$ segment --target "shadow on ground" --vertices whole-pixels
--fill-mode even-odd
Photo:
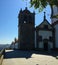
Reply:
[[[5,52],[5,57],[6,59],[11,58],[26,58],[27,59],[32,57],[32,54],[35,54],[46,55],[55,57],[58,56],[58,52],[54,51],[48,51],[50,52],[46,51],[30,51],[18,50],[15,50],[11,51]]]

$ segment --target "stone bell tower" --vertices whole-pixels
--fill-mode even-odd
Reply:
[[[21,9],[18,16],[18,47],[19,49],[28,50],[34,49],[35,45],[35,40],[34,42],[35,36],[34,32],[35,28],[35,13],[33,12],[32,14],[27,8],[26,6],[25,10],[23,10]]]

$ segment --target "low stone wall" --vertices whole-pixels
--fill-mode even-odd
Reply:
[[[5,51],[5,49],[2,49],[0,52],[0,65],[2,65],[3,60]]]

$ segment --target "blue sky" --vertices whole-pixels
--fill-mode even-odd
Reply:
[[[15,37],[18,38],[18,14],[21,8],[24,10],[26,6],[26,0],[25,2],[21,0],[0,0],[0,44],[11,44],[11,43],[14,39]],[[33,6],[31,9],[30,6],[29,0],[27,2],[28,11],[29,9],[31,12],[35,11],[36,12],[35,19],[35,25],[39,25],[43,20],[43,15],[44,17],[43,12],[39,13],[37,9],[36,11]],[[47,8],[42,11],[46,11],[46,17],[49,22],[51,22],[50,16],[51,14],[51,10],[49,5],[46,7]]]

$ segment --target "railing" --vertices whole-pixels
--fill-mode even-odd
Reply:
[[[2,49],[0,52],[0,65],[2,65],[3,60],[5,52],[5,49]]]

